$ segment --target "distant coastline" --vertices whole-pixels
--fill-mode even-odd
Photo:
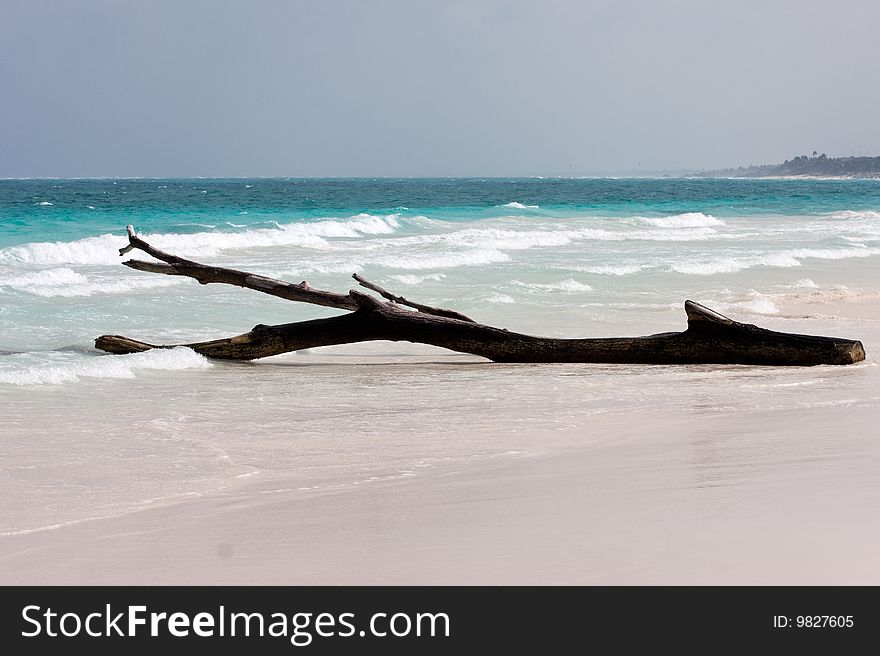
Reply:
[[[824,154],[818,154],[814,151],[812,155],[799,155],[780,164],[753,165],[742,167],[699,172],[698,177],[731,177],[781,179],[880,179],[880,157],[847,157],[831,158]]]

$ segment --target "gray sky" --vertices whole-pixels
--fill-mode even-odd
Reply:
[[[252,0],[231,2],[178,0],[0,0],[0,177],[55,176],[307,176],[555,175],[709,167],[775,162],[815,149],[830,155],[880,154],[880,37],[880,3],[875,0],[816,0],[711,2],[707,0],[462,1]]]

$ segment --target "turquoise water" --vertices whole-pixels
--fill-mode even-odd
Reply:
[[[880,296],[880,181],[627,179],[549,180],[382,180],[0,180],[0,405],[4,412],[0,443],[0,534],[16,534],[180,501],[194,495],[283,479],[279,489],[351,486],[365,482],[420,475],[434,467],[583,447],[605,438],[593,430],[593,417],[696,416],[697,425],[748,416],[754,425],[773,424],[778,412],[804,414],[818,430],[859,435],[852,407],[876,413],[880,325],[865,314]],[[94,337],[109,333],[172,344],[239,334],[254,326],[328,316],[336,311],[276,299],[247,290],[134,271],[120,265],[127,223],[161,249],[221,266],[231,266],[339,292],[352,288],[354,272],[415,301],[457,309],[480,321],[525,332],[562,336],[620,336],[684,329],[683,301],[689,297],[740,320],[788,331],[863,339],[869,361],[851,367],[802,369],[575,365],[493,365],[418,345],[397,342],[347,345],[244,364],[211,362],[185,348],[114,357],[93,350]]]
[[[136,272],[121,267],[117,249],[125,244],[125,225],[132,224],[160,248],[194,258],[341,291],[351,288],[354,271],[422,302],[453,306],[486,321],[528,331],[562,335],[602,335],[611,330],[664,329],[679,318],[682,300],[690,296],[732,312],[779,314],[783,302],[861,294],[871,286],[880,252],[880,182],[873,180],[575,179],[179,180],[0,180],[0,350],[28,353],[26,364],[17,356],[0,362],[0,384],[30,381],[31,363],[58,357],[58,349],[78,349],[84,359],[95,336],[112,332],[161,341],[187,341],[247,331],[254,323],[275,323],[328,314],[326,309],[284,303],[249,292]]]
[[[207,226],[216,231],[233,232],[245,228],[319,219],[323,217],[399,213],[402,217],[424,215],[446,221],[468,221],[510,215],[509,202],[525,205],[530,216],[564,216],[588,213],[599,217],[637,215],[659,216],[697,211],[723,217],[766,215],[818,215],[845,210],[880,210],[880,181],[868,180],[588,179],[192,179],[182,180],[126,179],[122,180],[0,180],[0,247],[34,241],[69,240],[111,232],[119,233],[125,223],[133,223],[146,232],[196,232]]]

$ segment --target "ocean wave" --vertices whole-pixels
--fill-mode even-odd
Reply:
[[[844,285],[836,285],[829,288],[790,293],[780,295],[780,301],[786,304],[794,305],[799,304],[816,304],[838,302],[845,302],[857,300],[874,299],[880,297],[880,293],[873,291],[865,291],[861,289],[848,287]]]
[[[125,245],[127,240],[122,237],[106,234],[95,237],[90,237],[70,242],[41,242],[9,247],[0,250],[0,262],[16,264],[20,263],[40,265],[67,264],[108,264],[119,265],[118,249]]]
[[[144,234],[144,238],[156,247],[182,256],[211,257],[227,251],[278,246],[292,246],[317,249],[331,248],[328,239],[356,238],[365,235],[386,235],[392,233],[402,225],[398,214],[380,215],[359,214],[346,219],[332,219],[284,224],[275,222],[273,228],[261,228],[239,232],[200,232],[189,234]],[[89,237],[70,242],[38,242],[4,248],[0,252],[0,262],[42,265],[80,264],[118,265],[120,261],[118,250],[128,242],[125,237],[108,234]],[[425,217],[414,217],[416,222]]]
[[[429,253],[399,257],[389,257],[377,258],[371,261],[377,265],[395,269],[406,269],[419,270],[453,268],[465,266],[477,266],[509,261],[511,256],[495,248],[477,248],[459,252],[443,252],[435,254]]]
[[[33,365],[0,370],[0,383],[15,385],[56,385],[78,381],[84,378],[105,379],[133,378],[138,370],[165,370],[206,369],[213,366],[205,357],[185,347],[178,347],[171,349],[157,349],[140,353],[124,355],[85,357],[78,355],[52,353],[38,355],[50,357],[50,361],[37,363]]]
[[[858,247],[853,248],[817,249],[803,248],[805,249],[794,249],[788,252],[795,257],[803,259],[811,258],[836,260],[841,259],[869,257],[880,254],[880,249],[876,248]]]
[[[482,265],[511,261],[511,252],[533,249],[552,249],[590,241],[616,242],[637,241],[651,241],[666,242],[711,240],[719,237],[712,228],[638,230],[611,231],[595,228],[563,229],[557,224],[548,225],[540,229],[517,229],[494,227],[474,227],[452,230],[450,225],[438,224],[438,228],[447,232],[429,232],[413,235],[330,243],[318,252],[299,258],[295,269],[288,270],[289,275],[296,276],[312,273],[340,273],[359,270],[365,266],[376,266],[394,269],[424,269]],[[627,275],[638,272],[645,265],[631,264],[627,265],[596,265],[592,268],[565,267],[566,269],[611,275]]]
[[[816,289],[820,286],[812,280],[808,278],[804,278],[794,282],[789,285],[784,286],[786,287],[796,289],[800,289],[804,288],[811,289]]]
[[[578,231],[524,230],[515,230],[495,228],[467,228],[433,238],[429,236],[426,240],[435,240],[458,246],[489,246],[496,249],[509,250],[522,250],[537,247],[547,247],[567,245],[579,237]]]
[[[493,293],[489,295],[484,297],[483,300],[488,303],[493,304],[512,304],[516,302],[512,296],[506,294],[498,293]]]
[[[716,258],[709,260],[690,260],[669,264],[668,271],[689,275],[712,275],[726,273],[732,273],[757,266],[786,267],[795,267],[801,264],[797,258],[784,253],[779,253],[761,256],[727,257]]]
[[[34,203],[34,205],[43,206],[53,206],[53,203],[46,201],[40,201],[42,202]]]
[[[756,299],[735,304],[736,308],[741,311],[751,314],[765,315],[774,315],[779,313],[780,311],[777,305],[770,299],[763,298],[761,299]]]
[[[443,274],[434,273],[430,274],[419,275],[413,274],[402,274],[390,276],[394,279],[403,284],[410,285],[417,285],[428,280],[437,281],[441,280],[446,276]]]
[[[539,205],[527,205],[514,201],[513,201],[500,206],[502,207],[514,209],[539,209]]]
[[[554,292],[575,293],[592,291],[593,287],[585,283],[582,283],[573,279],[568,279],[550,283],[527,283],[517,280],[513,280],[510,284],[533,291],[546,292]]]
[[[787,311],[785,307],[815,304],[837,303],[880,298],[880,292],[848,287],[844,285],[837,285],[821,288],[808,278],[791,285],[776,285],[776,289],[785,291],[763,293],[753,289],[745,294],[734,294],[726,303],[722,302],[718,304],[722,310],[732,312],[743,312],[764,315],[775,315]]]
[[[743,300],[732,303],[731,308],[735,308],[736,311],[750,314],[765,315],[772,315],[779,314],[780,310],[772,297],[761,293],[755,290],[751,290],[748,294],[747,300]]]
[[[724,238],[715,230],[708,227],[697,227],[693,228],[667,228],[656,230],[609,231],[600,229],[586,228],[574,232],[576,238],[584,240],[609,241],[644,241],[677,242],[703,241]]]
[[[186,227],[193,226],[206,228],[211,229],[216,229],[217,225],[213,224],[195,223],[187,223],[185,224],[175,224],[174,228],[175,227]]]
[[[170,279],[162,277],[148,278],[137,276],[129,276],[122,273],[118,279],[103,281],[95,281],[82,274],[67,268],[55,268],[0,278],[0,286],[46,298],[59,297],[87,297],[96,294],[107,294],[124,293],[139,289],[159,288],[180,284],[179,280]]]
[[[640,221],[657,227],[666,228],[697,228],[719,226],[725,225],[724,222],[710,215],[704,214],[700,212],[690,212],[672,216],[654,218],[640,217]]]
[[[880,211],[868,210],[844,210],[846,211],[835,212],[829,215],[830,218],[847,220],[858,219],[876,220],[880,218]]]
[[[325,275],[357,272],[369,267],[379,267],[384,269],[418,271],[480,266],[510,261],[510,256],[500,250],[491,248],[475,248],[464,250],[432,250],[422,249],[401,250],[406,254],[374,255],[367,257],[345,257],[326,260],[300,260],[295,268],[271,271],[269,275],[286,279],[299,279],[316,274]],[[427,275],[410,273],[389,276],[405,284],[418,284],[426,280],[440,280],[444,274],[434,273]]]
[[[567,268],[582,272],[600,275],[605,275],[624,276],[636,274],[643,270],[646,266],[635,264],[630,265],[601,265],[586,267],[567,267]]]
[[[841,259],[869,257],[880,253],[880,249],[862,248],[840,248],[836,249],[794,249],[767,254],[753,256],[725,257],[716,258],[709,260],[689,260],[670,264],[668,270],[678,273],[693,275],[711,275],[725,273],[731,273],[758,266],[765,266],[781,268],[797,267],[802,265],[801,260],[811,258],[836,260]]]
[[[483,246],[506,250],[523,250],[539,247],[551,247],[562,246],[581,241],[656,241],[660,242],[679,241],[701,241],[715,239],[721,237],[714,229],[706,227],[702,228],[646,230],[626,230],[616,231],[597,228],[560,229],[556,226],[550,226],[541,230],[517,230],[497,228],[468,228],[437,236],[433,235],[421,238],[423,242],[441,241],[458,246]]]
[[[373,215],[365,213],[361,213],[346,219],[334,219],[312,222],[292,223],[282,224],[273,222],[277,229],[294,234],[300,234],[329,238],[354,238],[364,235],[392,234],[401,224],[400,215],[396,213],[385,215]],[[267,245],[277,245],[273,243]]]

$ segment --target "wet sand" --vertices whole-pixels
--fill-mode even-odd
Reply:
[[[786,316],[759,321],[770,328],[793,329],[803,320],[827,333],[863,338],[869,360],[860,366],[796,369],[731,368],[645,375],[646,384],[668,388],[652,390],[641,410],[623,409],[587,416],[551,436],[530,424],[518,436],[489,436],[478,444],[496,444],[481,456],[438,459],[433,466],[393,478],[372,477],[344,486],[304,486],[296,472],[246,478],[237,487],[186,496],[133,512],[0,537],[0,584],[841,584],[880,584],[880,525],[875,521],[880,500],[880,399],[878,395],[878,310],[875,302],[788,306]],[[369,456],[381,463],[399,452],[391,441]],[[726,405],[726,393],[737,390],[745,396]],[[502,448],[514,444],[536,446],[532,450]],[[677,393],[674,405],[659,402]],[[467,437],[450,435],[450,445]],[[430,426],[417,439],[430,439]]]
[[[616,437],[595,448],[544,457],[501,458],[471,466],[452,467],[414,478],[324,493],[290,491],[267,493],[258,486],[126,515],[2,539],[0,569],[3,584],[831,584],[880,584],[880,530],[875,520],[880,497],[878,447],[873,436],[840,432],[834,408],[771,417],[716,415],[707,422],[656,415],[600,429]],[[877,421],[877,410],[861,408],[849,418],[866,426]]]

